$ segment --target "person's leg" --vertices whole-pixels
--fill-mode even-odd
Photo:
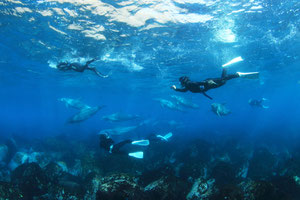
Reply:
[[[238,73],[234,73],[236,74],[231,74],[227,75],[227,73],[225,77],[223,77],[223,80],[227,81],[228,80],[240,77]]]
[[[222,79],[226,77],[227,73],[227,69],[225,68],[224,67],[222,73],[221,77]]]
[[[96,68],[92,67],[87,67],[87,69],[93,71],[99,76],[103,78],[107,78],[108,76],[109,75],[105,75],[99,72]]]
[[[127,144],[131,144],[132,140],[126,140],[124,141],[123,141],[114,145],[113,146],[112,153],[119,153],[119,154],[123,152],[119,149],[121,148],[125,145]]]
[[[234,78],[238,78],[239,76],[239,74],[238,73],[232,74],[227,75],[227,69],[225,68],[223,68],[222,75],[221,77],[222,81],[226,81]]]

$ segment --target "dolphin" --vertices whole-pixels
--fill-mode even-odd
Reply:
[[[71,107],[76,109],[80,109],[80,110],[85,108],[89,108],[91,107],[81,102],[80,100],[68,98],[61,98],[57,100],[63,102],[64,102],[67,108],[70,106]]]
[[[138,118],[140,116],[136,115],[127,114],[119,113],[114,113],[114,114],[103,116],[102,119],[105,120],[113,122],[119,122],[133,120]]]
[[[267,102],[267,99],[265,98],[261,98],[263,99],[249,99],[249,100],[248,102],[250,106],[255,107],[260,107],[266,109],[267,109],[270,107],[263,104],[266,100]]]
[[[211,106],[213,112],[219,116],[224,116],[230,114],[231,112],[230,110],[226,108],[224,103],[222,104],[216,103],[212,103]]]
[[[196,109],[200,107],[198,105],[188,101],[182,97],[174,95],[170,96],[175,99],[177,104],[179,104],[185,107]]]
[[[184,110],[177,105],[175,104],[171,101],[165,99],[157,98],[153,100],[158,101],[159,101],[161,106],[164,108],[166,107],[167,108],[174,110],[181,111],[183,112]]]
[[[89,107],[81,109],[81,110],[67,121],[69,123],[76,123],[81,122],[89,118],[97,113],[100,109],[104,107],[105,106],[97,106],[95,107]]]
[[[108,134],[110,136],[119,136],[130,132],[136,129],[139,126],[129,126],[125,127],[118,127],[111,129],[106,129],[102,130],[98,133],[99,135],[102,134]]]

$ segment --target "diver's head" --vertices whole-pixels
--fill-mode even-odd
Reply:
[[[100,135],[99,133],[100,140],[107,140],[109,137],[107,133],[101,133]]]
[[[185,76],[183,76],[179,78],[179,80],[182,86],[185,86],[187,83],[188,82],[190,81],[189,77]]]

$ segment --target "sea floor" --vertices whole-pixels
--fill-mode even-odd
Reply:
[[[63,135],[59,136],[44,138],[29,142],[9,139],[6,143],[0,146],[1,163],[0,174],[0,199],[65,199],[130,200],[146,200],[150,199],[175,200],[217,200],[221,199],[234,200],[298,200],[300,195],[300,153],[297,149],[283,146],[276,147],[262,143],[258,144],[247,142],[231,137],[227,137],[217,141],[210,141],[200,138],[187,141],[182,141],[175,138],[167,143],[160,142],[152,144],[144,149],[144,159],[138,159],[123,155],[114,155],[99,149],[97,135],[81,140],[75,140]],[[13,146],[17,147],[11,150]]]

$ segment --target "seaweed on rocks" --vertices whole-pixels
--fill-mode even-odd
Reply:
[[[98,190],[96,194],[96,199],[99,200],[121,200],[125,199],[132,200],[145,200],[146,198],[142,187],[140,187],[134,177],[132,177],[126,174],[116,174],[108,176],[107,176],[101,179],[101,182]]]
[[[23,193],[25,198],[29,199],[34,197],[35,196],[39,196],[44,194],[47,193],[47,185],[49,181],[40,166],[36,163],[27,163],[19,166],[13,171],[11,175],[11,179],[12,183],[16,184]]]
[[[215,185],[215,180],[213,179],[209,179],[200,178],[196,179],[190,191],[189,192],[186,197],[187,200],[193,200],[197,199],[202,200],[208,200],[212,198],[215,193],[217,193],[218,190]]]
[[[168,200],[170,199],[175,200],[179,200],[184,199],[187,194],[187,192],[189,188],[189,184],[186,184],[186,182],[174,176],[165,176],[158,179],[147,185],[144,189],[145,193],[149,199],[153,199]]]
[[[215,179],[217,187],[229,184],[233,184],[237,183],[237,179],[236,176],[238,172],[239,169],[234,167],[234,166],[229,163],[221,161],[219,163],[218,161],[214,167],[213,167],[211,175],[211,176]]]
[[[23,199],[23,194],[19,189],[19,188],[14,185],[14,184],[6,182],[0,182],[0,199],[18,200]]]
[[[274,155],[269,152],[266,148],[259,148],[254,151],[252,159],[250,160],[248,173],[248,177],[254,180],[267,180],[272,177],[276,166],[276,159]]]
[[[234,185],[226,185],[222,187],[221,187],[219,192],[213,195],[212,200],[224,200],[222,199],[231,200],[242,200],[244,196],[243,192],[238,186]]]

